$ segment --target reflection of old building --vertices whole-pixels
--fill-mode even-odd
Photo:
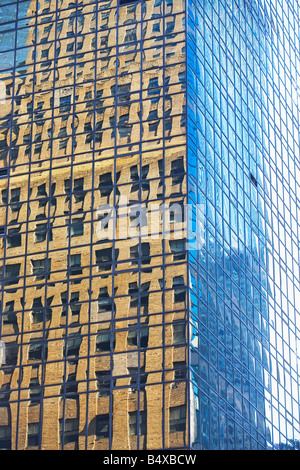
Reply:
[[[184,2],[167,1],[125,2],[84,0],[75,4],[67,0],[62,1],[56,11],[56,1],[41,0],[37,11],[37,1],[26,2],[26,15],[17,25],[27,25],[23,54],[26,58],[13,75],[9,71],[2,76],[6,86],[6,102],[1,111],[0,135],[1,143],[0,191],[2,208],[0,217],[2,272],[2,323],[1,338],[5,345],[5,360],[0,373],[0,447],[16,449],[34,448],[49,449],[121,449],[183,447],[187,445],[187,411],[186,296],[187,264],[182,242],[162,239],[162,218],[156,224],[156,237],[148,238],[143,230],[143,219],[139,221],[143,237],[123,237],[123,228],[135,227],[137,215],[132,215],[130,208],[136,203],[167,205],[185,202],[185,83]],[[116,240],[98,237],[107,228],[97,210],[103,205],[118,206]],[[128,202],[129,214],[121,216],[123,200]]]
[[[0,449],[28,449],[267,449],[297,448],[300,440],[299,385],[299,233],[299,105],[297,101],[299,49],[297,2],[258,0],[0,0],[0,242],[1,293],[0,370]],[[174,212],[188,204],[188,217],[182,222]]]

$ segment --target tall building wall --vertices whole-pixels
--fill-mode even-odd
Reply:
[[[226,1],[196,1],[188,1],[187,13],[188,153],[188,193],[199,205],[205,215],[203,233],[198,252],[189,252],[189,279],[191,303],[190,323],[191,414],[191,447],[197,449],[266,449],[299,448],[299,183],[299,106],[297,86],[299,78],[299,8],[298,2]]]
[[[0,447],[14,449],[130,449],[184,447],[188,446],[187,373],[186,327],[187,317],[187,266],[185,250],[176,232],[182,227],[162,218],[161,207],[184,203],[186,199],[186,155],[185,3],[180,1],[148,1],[122,5],[115,1],[36,1],[11,3],[2,6],[6,32],[2,34],[2,41],[8,40],[11,28],[16,26],[16,53],[6,51],[1,79],[5,84],[5,101],[1,111],[1,224],[2,314],[1,344],[6,348],[0,375]],[[112,240],[112,212],[116,208],[116,234]],[[138,219],[137,204],[147,210]],[[167,226],[171,236],[162,236]],[[148,237],[150,221],[152,236]]]
[[[0,7],[0,250],[1,282],[0,449],[270,449],[299,447],[299,133],[298,80],[299,59],[298,2],[143,0],[129,3],[125,0],[2,1]],[[188,218],[178,220],[175,212],[188,204]]]

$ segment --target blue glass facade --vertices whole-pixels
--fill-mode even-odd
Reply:
[[[300,330],[299,209],[300,185],[299,130],[299,7],[297,1],[265,0],[0,0],[0,445],[0,449],[124,450],[159,449],[299,449],[299,366]],[[188,205],[188,220],[178,222],[174,210]]]
[[[299,116],[297,84],[299,77],[299,6],[297,2],[265,1],[189,1],[187,5],[188,192],[190,200],[200,204],[205,215],[203,242],[198,252],[189,251],[190,319],[190,384],[191,447],[197,449],[271,449],[299,447],[299,194]]]

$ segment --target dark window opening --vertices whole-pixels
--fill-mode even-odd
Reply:
[[[178,362],[174,362],[174,367],[175,371],[174,372],[174,376],[175,380],[182,380],[186,379],[186,375],[187,371],[186,366],[186,362],[182,361]]]
[[[19,281],[19,276],[20,268],[21,264],[17,263],[19,264],[10,265],[6,265],[4,271],[4,284],[7,285],[17,284]],[[2,268],[0,268],[0,277],[2,277]]]
[[[40,399],[41,395],[41,387],[38,378],[32,378],[30,381],[29,385],[30,393],[30,399],[32,402],[32,404],[36,404],[39,399]]]
[[[28,441],[27,443],[28,447],[35,447],[39,445],[39,423],[32,423],[28,424]]]
[[[147,348],[148,344],[148,340],[149,332],[148,326],[141,326],[140,329],[139,342],[140,340],[140,348]],[[135,330],[130,330],[128,331],[127,340],[127,344],[131,346],[137,346],[138,344],[138,329],[133,329]]]
[[[29,354],[28,359],[31,360],[42,360],[43,356],[43,345],[42,341],[38,340],[31,340],[29,348]],[[46,355],[46,346],[45,348],[45,357]]]
[[[175,323],[172,325],[173,333],[173,344],[181,344],[186,342],[186,327],[185,323]]]
[[[63,420],[60,420],[60,425],[61,441],[65,444],[67,444],[73,442],[77,442],[78,438],[79,426],[79,422],[78,418],[73,418],[75,419],[66,419],[64,423],[64,432],[62,435],[63,427]]]
[[[66,357],[73,356],[78,356],[79,354],[80,347],[82,340],[83,339],[79,336],[75,336],[71,335],[65,340],[65,352],[64,356],[68,356]]]
[[[111,384],[110,378],[111,372],[109,371],[98,371],[97,373],[96,371],[97,382],[97,386],[98,392],[100,397],[109,396],[110,394],[110,382]],[[114,378],[112,381],[112,386],[114,386],[116,381]]]
[[[145,368],[143,367],[140,368],[139,381],[138,378],[138,368],[136,367],[132,368],[128,368],[128,371],[130,375],[132,375],[130,382],[130,384],[134,390],[135,389],[138,388],[139,385],[140,390],[144,390],[147,379],[147,373],[145,373]]]
[[[68,393],[68,398],[77,398],[78,386],[77,382],[76,381],[76,374],[74,373],[70,373],[72,374],[69,374],[66,382],[65,383],[65,391],[67,395]],[[61,389],[61,393],[63,396],[64,390],[64,385],[62,385]]]
[[[172,176],[172,184],[174,185],[182,183],[184,176],[183,174],[185,170],[184,169],[184,164],[183,157],[181,157],[171,162],[171,171],[170,175]]]
[[[113,350],[115,346],[115,335],[112,335],[110,330],[104,330],[98,334],[96,338],[96,351],[99,352],[105,352],[105,351],[109,352],[111,348],[111,344]]]
[[[17,324],[17,315],[14,311],[14,301],[8,301],[10,302],[6,302],[5,307],[2,315],[4,325],[5,324]]]
[[[109,414],[103,414],[105,415],[100,415],[96,416],[96,438],[99,439],[104,439],[109,437]]]
[[[119,5],[123,5],[135,3],[137,3],[141,0],[119,0]]]
[[[99,176],[99,188],[101,196],[102,197],[107,196],[108,198],[113,190],[113,185],[112,176],[110,172]]]
[[[70,260],[70,270],[69,268],[70,275],[78,275],[82,274],[81,263],[81,255],[79,254],[73,254],[75,255],[71,255]]]
[[[107,287],[102,287],[104,288],[100,288],[99,292],[98,301],[98,312],[101,313],[109,311],[112,311],[112,300],[108,293]]]
[[[0,450],[5,449],[11,449],[11,427],[8,425],[3,425],[5,426],[0,426]]]
[[[169,431],[170,433],[179,432],[185,431],[186,427],[186,407],[184,404],[183,406],[179,406],[173,407],[170,408],[169,421]]]
[[[37,281],[42,280],[49,276],[49,275],[51,268],[51,260],[46,258],[45,259],[39,260],[31,260],[32,265],[33,269],[33,275],[35,275]]]
[[[112,265],[112,247],[111,247],[100,250],[96,250],[96,263],[99,267],[99,270],[103,270],[106,271],[111,269]],[[115,255],[116,260],[118,256],[118,250],[116,250]]]
[[[132,436],[139,434],[140,435],[144,435],[146,434],[147,426],[147,418],[146,411],[140,411],[139,414],[139,425],[138,422],[138,412],[136,411],[132,411],[134,412],[129,412],[129,435]]]
[[[8,172],[9,172],[8,168],[1,168],[0,171],[0,178],[3,178],[8,177]]]
[[[173,255],[173,260],[176,261],[182,260],[185,259],[186,255],[185,251],[186,247],[186,240],[184,239],[180,239],[178,240],[170,240],[169,243],[170,245],[170,249]]]
[[[185,302],[186,296],[186,289],[183,276],[177,276],[173,278],[174,297],[174,301],[175,303],[180,302]]]
[[[18,356],[18,346],[16,345],[14,346],[6,346],[5,349],[5,364],[9,366],[14,366],[17,364]]]
[[[21,246],[21,234],[18,233],[20,229],[20,227],[18,228],[14,228],[8,229],[7,240],[7,246],[8,248]]]

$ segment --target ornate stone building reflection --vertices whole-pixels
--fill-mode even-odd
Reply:
[[[283,449],[300,447],[299,383],[300,318],[299,261],[299,62],[298,2],[254,0],[0,0],[0,248],[1,296],[0,365],[0,449]],[[175,213],[188,205],[188,218],[179,220]]]
[[[33,1],[17,5],[23,16],[18,25],[26,26],[26,59],[10,73],[1,75],[6,87],[6,101],[1,110],[1,227],[5,227],[1,239],[2,277],[2,341],[5,345],[5,360],[0,371],[0,447],[6,449],[149,449],[187,447],[187,350],[186,345],[187,297],[185,292],[187,276],[186,254],[179,243],[162,238],[162,219],[157,222],[156,237],[124,237],[118,226],[143,228],[143,220],[136,224],[137,214],[121,216],[123,200],[128,201],[129,209],[138,203],[168,205],[185,202],[185,69],[184,2],[160,1],[130,3],[114,0],[99,2],[89,0],[73,3],[69,0],[60,1],[58,10],[54,0]],[[116,240],[99,237],[107,228],[97,210],[106,204],[118,208]]]

